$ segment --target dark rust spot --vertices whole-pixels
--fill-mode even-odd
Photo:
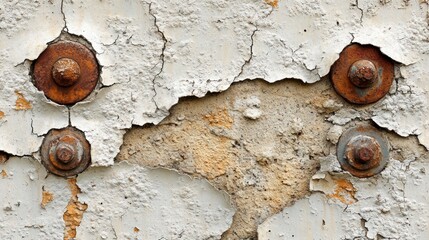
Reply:
[[[373,46],[369,45],[352,44],[345,48],[340,55],[339,59],[332,66],[330,74],[333,85],[338,94],[345,98],[349,102],[357,104],[368,104],[373,103],[381,99],[388,93],[394,78],[394,65],[392,60],[381,53],[379,49]]]
[[[79,43],[70,41],[62,41],[49,45],[41,54],[35,62],[34,67],[33,75],[35,86],[45,94],[48,98],[57,103],[67,105],[73,104],[84,99],[93,91],[97,84],[99,76],[99,66],[93,53],[85,46]]]

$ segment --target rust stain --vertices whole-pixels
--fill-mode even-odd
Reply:
[[[78,198],[78,194],[81,192],[76,182],[76,178],[72,178],[68,180],[69,187],[72,195],[67,206],[64,215],[63,213],[63,218],[65,225],[64,240],[71,240],[76,238],[77,232],[76,230],[78,226],[80,226],[84,213],[88,207],[88,205],[84,203],[79,202]]]
[[[53,199],[53,194],[50,192],[45,190],[43,186],[42,189],[42,197],[41,206],[44,210],[46,206],[46,205],[53,201],[54,197]]]
[[[134,227],[133,231],[136,233],[137,233],[141,230],[139,228],[135,227]]]
[[[333,198],[338,200],[345,204],[349,205],[354,203],[358,200],[355,197],[356,189],[351,182],[345,179],[335,179],[336,184],[336,188],[335,188],[333,193],[326,195],[330,198]]]
[[[31,103],[27,100],[26,100],[24,96],[21,92],[17,91],[15,91],[15,93],[17,97],[15,109],[18,110],[28,110],[32,108],[32,107]]]
[[[9,155],[7,153],[3,152],[0,151],[0,164],[2,164],[6,162],[9,158]]]
[[[278,7],[278,4],[279,0],[265,0],[266,3],[273,7]]]
[[[211,126],[221,127],[225,128],[230,129],[232,128],[233,120],[231,116],[229,115],[228,110],[224,108],[219,110],[205,115],[204,118],[207,122],[208,121]]]
[[[0,175],[3,177],[1,178],[6,178],[8,176],[7,172],[3,169],[0,173]]]
[[[0,119],[2,119],[5,115],[5,113],[1,111],[0,112]]]

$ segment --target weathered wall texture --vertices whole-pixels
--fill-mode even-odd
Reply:
[[[429,4],[427,0],[325,0],[321,1],[283,0],[181,0],[167,1],[93,0],[89,1],[63,0],[7,0],[0,3],[0,155],[7,153],[11,158],[0,157],[0,239],[319,239],[429,239],[429,215],[428,186],[429,148]],[[93,93],[82,102],[69,106],[56,105],[34,86],[31,74],[33,62],[53,40],[83,38],[92,46],[101,67],[100,81]],[[362,106],[349,104],[334,91],[328,76],[331,67],[345,47],[353,42],[377,46],[395,62],[395,79],[388,95],[376,103]],[[389,139],[390,158],[386,169],[379,175],[365,179],[357,179],[341,169],[336,157],[336,144],[341,133],[348,128],[363,123],[373,125]],[[44,137],[50,129],[59,129],[71,125],[83,131],[91,146],[92,166],[77,177],[65,179],[48,174],[40,162],[39,150]]]

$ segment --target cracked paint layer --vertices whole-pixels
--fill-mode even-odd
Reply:
[[[58,36],[62,28],[62,19],[60,11],[60,1],[29,1],[3,1],[0,5],[0,71],[1,79],[0,94],[2,98],[0,102],[0,107],[3,116],[0,120],[0,149],[14,155],[30,155],[38,150],[43,139],[39,136],[45,134],[50,128],[59,128],[67,125],[68,121],[67,108],[49,103],[42,93],[38,92],[32,83],[29,73],[31,64],[29,60],[36,59],[50,41]]]
[[[390,0],[386,1],[351,0],[345,1],[268,1],[262,0],[230,1],[223,0],[181,1],[74,1],[70,0],[22,1],[7,0],[0,3],[0,150],[16,156],[28,156],[2,161],[1,183],[0,237],[6,239],[20,238],[53,239],[64,238],[64,214],[71,197],[66,181],[47,174],[31,156],[39,159],[37,152],[44,136],[50,129],[71,125],[83,130],[91,145],[93,167],[77,178],[82,192],[72,195],[75,217],[66,234],[80,238],[91,238],[95,233],[106,238],[132,239],[136,237],[249,239],[256,238],[257,230],[260,239],[295,238],[301,234],[320,234],[324,239],[359,238],[424,239],[428,237],[427,229],[428,209],[425,191],[427,152],[419,144],[429,148],[429,88],[427,82],[429,58],[429,13],[427,1]],[[102,70],[98,89],[84,101],[71,107],[60,106],[49,101],[31,82],[31,63],[62,31],[84,38],[93,46]],[[347,103],[334,92],[326,76],[342,49],[352,42],[374,45],[395,61],[395,81],[388,95],[374,105],[358,106]],[[391,139],[391,162],[382,174],[369,179],[355,179],[342,171],[335,158],[335,144],[344,129],[361,121],[372,122]],[[206,178],[211,184],[166,170],[148,170],[144,166],[171,168],[191,176]],[[262,79],[271,83],[291,77],[313,85],[307,85],[288,80],[273,84],[244,80]],[[212,188],[210,184],[228,193],[237,209],[235,213],[225,196]],[[163,219],[174,225],[172,229],[159,228]],[[186,98],[173,108],[180,98],[188,96],[206,97],[201,100]],[[49,202],[43,191],[53,193],[55,197]],[[114,163],[115,156],[117,161],[131,161],[133,165]],[[294,231],[311,225],[313,231]],[[208,212],[206,208],[218,205],[223,207]],[[306,223],[298,226],[295,215]],[[207,191],[214,198],[206,200]],[[22,220],[23,215],[36,217]],[[228,90],[220,95],[209,94]],[[242,85],[230,85],[243,80]],[[195,218],[180,218],[184,214]],[[113,195],[116,201],[108,202]]]
[[[37,151],[43,135],[52,128],[62,128],[70,124],[85,132],[92,147],[93,166],[105,166],[112,165],[122,143],[122,135],[133,125],[157,124],[169,114],[169,110],[181,97],[188,96],[202,97],[210,92],[225,91],[233,82],[260,78],[272,82],[287,78],[294,78],[311,83],[318,81],[325,76],[343,48],[352,42],[376,45],[391,58],[398,62],[396,78],[398,86],[403,81],[417,90],[396,89],[403,93],[380,101],[381,106],[370,118],[380,126],[394,131],[403,136],[418,135],[421,143],[427,145],[429,122],[423,117],[429,110],[426,103],[426,84],[421,80],[427,75],[425,65],[428,58],[427,26],[428,4],[424,2],[393,0],[387,3],[366,1],[278,1],[249,0],[243,1],[126,1],[107,1],[95,2],[62,0],[30,3],[7,1],[0,8],[5,19],[0,27],[2,50],[0,54],[3,63],[0,72],[5,76],[0,109],[5,115],[0,121],[0,135],[9,136],[0,142],[0,149],[15,155],[29,155]],[[102,68],[100,89],[84,101],[68,109],[50,102],[31,84],[28,74],[30,62],[25,59],[33,60],[62,31],[83,37],[92,44]],[[33,106],[30,113],[16,113],[11,107],[10,97],[18,90]],[[36,30],[45,32],[32,41],[26,41]],[[258,111],[248,111],[249,118],[259,117]],[[28,22],[36,22],[41,26],[23,27]],[[29,3],[36,11],[27,12]],[[16,129],[16,120],[24,127]],[[16,54],[13,49],[25,49]],[[20,137],[10,133],[20,131]],[[15,28],[8,27],[18,24]]]

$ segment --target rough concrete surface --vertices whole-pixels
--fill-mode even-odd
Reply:
[[[429,87],[427,83],[429,72],[429,4],[427,0],[325,0],[321,1],[283,0],[181,0],[165,1],[91,0],[7,0],[0,3],[0,157],[3,170],[0,174],[1,193],[0,234],[2,239],[24,238],[29,239],[87,239],[96,236],[102,239],[291,239],[371,239],[426,239],[428,227],[426,173],[429,143]],[[50,101],[32,84],[32,63],[51,42],[69,38],[85,42],[93,50],[100,65],[100,80],[94,92],[83,101],[71,106],[61,106]],[[388,95],[376,103],[364,106],[351,105],[337,95],[329,82],[329,70],[343,49],[352,42],[374,45],[395,62],[395,79]],[[335,157],[335,147],[341,133],[349,127],[364,123],[373,125],[390,139],[390,156],[389,165],[381,174],[369,179],[357,179],[342,171]],[[91,145],[92,167],[77,177],[66,180],[47,174],[40,163],[39,149],[49,129],[63,128],[70,125],[82,130]],[[147,167],[165,168],[173,170],[151,170]],[[302,225],[312,227],[303,234]],[[6,163],[3,154],[12,155]]]

